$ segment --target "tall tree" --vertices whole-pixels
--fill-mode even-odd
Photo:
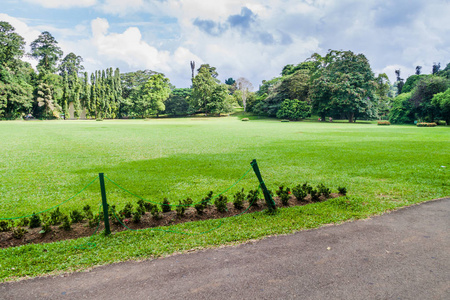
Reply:
[[[52,91],[49,85],[44,82],[41,82],[37,88],[37,105],[41,111],[40,114],[43,117],[47,119],[55,118],[59,118],[59,112],[60,108],[55,102],[52,96]]]
[[[432,99],[434,95],[441,92],[445,92],[450,86],[450,81],[446,78],[435,76],[427,76],[420,80],[412,92],[411,99],[411,103],[415,110],[416,118],[427,121],[432,122],[441,114],[438,108],[432,104]]]
[[[450,88],[445,91],[446,92],[441,92],[434,95],[432,99],[432,105],[436,107],[440,110],[442,117],[446,122],[448,126],[450,123]]]
[[[162,74],[154,74],[150,78],[141,89],[140,93],[137,99],[135,99],[135,106],[138,111],[142,117],[148,116],[154,114],[158,115],[166,109],[164,103],[169,96],[171,91],[169,87],[169,79]]]
[[[37,68],[39,72],[46,72],[53,73],[56,71],[56,67],[63,54],[63,52],[59,46],[55,38],[48,32],[44,30],[38,37],[38,38],[31,43],[31,56],[39,61]]]
[[[253,86],[249,80],[243,77],[239,77],[236,82],[237,86],[237,89],[241,91],[242,95],[242,101],[244,109],[244,112],[246,112],[247,102],[247,98],[249,94],[253,89]]]
[[[348,118],[349,122],[353,122],[358,118],[364,117],[369,118],[375,117],[376,113],[376,104],[374,94],[376,84],[374,79],[374,75],[367,59],[363,54],[355,54],[350,51],[338,51],[330,50],[325,57],[325,64],[320,69],[320,76],[313,81],[311,97],[313,107],[323,118],[328,111],[338,114],[344,115]]]
[[[77,76],[80,71],[84,70],[84,66],[82,64],[83,60],[81,56],[78,56],[71,52],[63,58],[59,67],[61,77],[64,73],[65,73],[69,75],[70,76],[76,75]]]
[[[23,56],[25,43],[23,37],[15,32],[15,28],[8,23],[9,22],[0,21],[0,64],[11,67],[12,63],[13,64]]]
[[[422,66],[416,66],[415,76],[416,75],[420,75],[421,73]]]
[[[441,65],[440,67],[440,63],[433,63],[432,70],[432,74],[435,75],[439,72]]]
[[[401,71],[400,69],[396,70],[395,69],[396,79],[397,93],[399,96],[402,92],[403,87],[405,83],[404,84],[404,79],[400,77]]]

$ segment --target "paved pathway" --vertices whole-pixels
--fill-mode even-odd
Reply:
[[[306,231],[286,236],[271,237],[260,241],[237,246],[212,249],[143,262],[128,262],[96,268],[89,272],[76,273],[52,278],[39,278],[18,282],[0,284],[0,299],[216,299],[429,299],[450,299],[450,198],[426,203],[369,219]]]

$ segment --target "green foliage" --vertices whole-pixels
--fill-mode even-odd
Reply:
[[[89,219],[88,224],[89,227],[92,228],[93,228],[99,225],[100,214],[99,216],[99,214],[95,214],[92,219]]]
[[[159,211],[158,205],[157,207],[156,205],[152,207],[151,214],[154,219],[157,220],[161,218],[160,209]]]
[[[290,198],[290,194],[291,194],[290,188],[286,188],[286,190],[283,185],[279,187],[279,188],[276,192],[276,193],[280,198],[281,201],[284,206],[287,206]]]
[[[362,54],[355,54],[350,51],[340,51],[330,50],[324,58],[316,54],[311,59],[317,59],[324,65],[319,68],[318,74],[321,74],[313,82],[310,93],[313,110],[323,119],[331,113],[333,115],[345,115],[349,122],[353,122],[358,118],[374,118],[377,114],[376,107],[375,88],[377,85],[372,70],[366,57]]]
[[[433,127],[437,126],[437,124],[433,122],[434,123],[419,122],[418,124],[417,122],[417,127]]]
[[[60,211],[58,206],[55,210],[51,211],[50,216],[50,224],[53,225],[59,225],[61,222],[62,217],[62,213]]]
[[[79,210],[75,209],[70,212],[70,217],[72,221],[72,223],[78,223],[82,221],[84,217],[83,216],[83,215]]]
[[[276,114],[277,118],[282,119],[286,119],[295,120],[304,119],[311,116],[311,106],[305,101],[301,101],[297,99],[285,99],[281,104],[280,108]]]
[[[438,108],[432,104],[432,99],[434,95],[441,92],[445,92],[450,86],[450,80],[442,77],[436,76],[427,76],[420,80],[416,85],[412,93],[411,98],[411,102],[415,113],[419,120],[424,120],[428,122],[432,122],[440,118],[440,112]]]
[[[141,211],[137,210],[132,213],[132,222],[135,223],[139,223],[141,221],[142,213]]]
[[[171,210],[170,202],[169,202],[168,198],[164,198],[163,201],[163,203],[161,205],[162,212],[170,212]]]
[[[133,94],[135,98],[131,98],[134,104],[134,109],[136,113],[142,117],[147,117],[154,114],[158,115],[164,111],[165,107],[164,103],[168,98],[171,92],[169,83],[169,79],[162,74],[158,73],[158,74],[151,75],[147,82],[141,87],[138,93]]]
[[[394,98],[392,105],[392,108],[389,114],[389,122],[393,124],[409,124],[413,123],[414,119],[414,113],[413,108],[410,101],[411,97],[411,93],[403,93]]]
[[[347,190],[346,187],[340,187],[339,185],[338,189],[338,193],[341,195],[345,195],[344,196],[347,194]]]
[[[6,65],[13,66],[14,63],[23,56],[24,52],[25,43],[24,38],[15,32],[15,28],[9,23],[4,21],[0,21],[0,65]]]
[[[43,234],[50,232],[52,230],[51,228],[51,224],[48,222],[44,222],[42,225],[42,231],[41,229],[40,233]]]
[[[38,71],[41,72],[54,73],[56,70],[56,66],[63,54],[63,52],[59,46],[57,46],[58,42],[49,32],[45,31],[38,36],[38,38],[31,43],[31,56],[34,58],[39,60],[37,67]]]
[[[209,191],[211,192],[208,192],[207,196],[203,198],[202,199],[199,203],[195,204],[194,207],[196,210],[198,214],[202,214],[204,210],[209,205],[212,198],[213,192],[214,191]]]
[[[429,77],[429,75],[424,75],[412,75],[408,77],[405,83],[402,88],[402,93],[408,93],[412,92],[412,91],[420,80],[424,78]]]
[[[179,205],[176,208],[176,212],[178,217],[183,217],[186,210],[186,208],[192,204],[193,202],[191,198],[189,198],[179,201]]]
[[[377,125],[384,125],[387,126],[392,124],[388,121],[379,121],[378,120]]]
[[[432,101],[431,104],[440,110],[441,117],[447,122],[445,123],[450,124],[450,88],[443,92],[437,93],[433,95]]]
[[[17,239],[19,239],[23,238],[23,236],[27,233],[29,232],[25,229],[21,227],[17,227],[12,230],[12,236]]]
[[[215,199],[214,204],[217,210],[217,211],[222,213],[227,211],[227,201],[228,201],[227,197],[223,195],[220,195]]]
[[[19,226],[24,227],[28,226],[30,221],[29,218],[25,217],[26,218],[22,218],[18,220],[16,225]]]
[[[123,209],[123,210],[120,211],[120,215],[126,218],[130,218],[132,216],[133,206],[129,201],[128,203],[126,203]]]
[[[32,228],[36,228],[41,226],[41,220],[39,214],[33,214],[30,218],[29,227]]]
[[[93,214],[92,211],[91,206],[87,204],[83,208],[84,217],[89,220],[91,220],[93,218]]]
[[[292,191],[294,195],[297,199],[299,202],[303,201],[305,197],[306,197],[308,193],[307,192],[302,185],[298,185],[294,187]]]
[[[242,190],[237,192],[234,196],[233,204],[236,209],[242,209],[244,207],[243,204],[245,199],[244,188],[242,188]]]
[[[0,232],[5,232],[10,231],[13,227],[13,225],[11,221],[5,220],[0,220]]]
[[[169,97],[165,103],[165,113],[169,115],[176,116],[182,116],[191,113],[189,103],[189,99],[192,93],[192,89],[188,88],[176,88],[178,89],[173,89]]]
[[[310,191],[311,201],[314,202],[318,202],[321,200],[319,199],[320,195],[319,192],[315,189],[311,189]]]
[[[318,193],[322,195],[326,198],[330,198],[329,197],[331,193],[331,190],[324,185],[325,184],[322,184],[322,183],[317,186],[318,192]]]
[[[71,223],[72,225],[71,221],[67,215],[63,214],[61,217],[61,219],[62,225],[61,223],[60,228],[64,230],[69,231],[71,230]]]
[[[259,190],[257,189],[253,190],[249,190],[249,193],[247,195],[247,200],[249,204],[249,206],[258,206],[259,194]]]

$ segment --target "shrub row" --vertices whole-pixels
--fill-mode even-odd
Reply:
[[[420,122],[422,123],[417,123],[417,127],[434,127],[438,125],[435,123],[430,123]]]
[[[378,123],[377,121],[378,125],[390,125],[392,124],[388,121],[378,121]]]

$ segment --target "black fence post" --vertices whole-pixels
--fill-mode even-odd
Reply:
[[[110,226],[109,221],[108,210],[108,206],[107,202],[105,185],[104,180],[104,173],[99,173],[100,184],[102,200],[103,210],[104,218],[105,230],[105,234],[107,235],[111,234]]]
[[[263,192],[267,205],[270,208],[268,209],[274,210],[276,209],[276,205],[268,190],[267,189],[263,180],[257,164],[256,159],[253,159],[252,163],[251,161],[251,166],[252,166],[255,173],[260,183],[261,188]]]

